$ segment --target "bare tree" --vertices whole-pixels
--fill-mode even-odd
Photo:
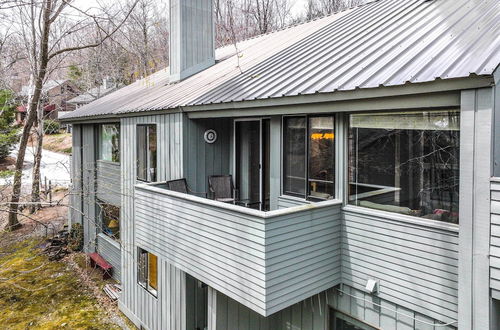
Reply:
[[[39,1],[11,0],[9,9],[14,13],[19,14],[12,20],[13,25],[18,20],[19,33],[26,42],[26,49],[29,55],[33,85],[33,92],[29,100],[27,117],[23,129],[15,169],[14,179],[9,208],[9,215],[6,230],[13,230],[21,227],[18,218],[18,204],[20,200],[22,177],[22,170],[28,141],[31,130],[38,117],[38,110],[43,83],[48,73],[50,64],[57,61],[67,53],[84,49],[97,47],[114,34],[129,16],[136,5],[132,6],[123,20],[117,24],[105,17],[104,19],[98,14],[91,13],[74,6],[72,0],[45,0]],[[91,43],[74,36],[84,28],[93,25],[96,33]],[[80,14],[74,19],[75,13]]]
[[[257,24],[260,34],[266,33],[270,31],[274,28],[275,17],[274,13],[275,9],[275,2],[272,0],[256,0],[252,8],[252,13]]]
[[[291,0],[274,0],[275,12],[276,19],[276,24],[278,28],[283,28],[288,25],[289,21],[291,18],[291,11],[296,2],[297,1]]]

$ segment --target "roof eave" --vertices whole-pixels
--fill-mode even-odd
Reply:
[[[75,124],[108,121],[116,121],[123,117],[140,116],[144,116],[163,113],[182,112],[188,113],[233,110],[237,109],[242,111],[241,116],[245,115],[244,110],[265,107],[279,107],[283,106],[339,102],[345,102],[357,100],[403,96],[454,91],[478,88],[490,87],[495,84],[493,75],[484,75],[478,76],[474,75],[469,77],[450,79],[438,79],[430,82],[416,83],[408,83],[403,85],[393,86],[383,86],[372,88],[359,88],[354,90],[327,92],[329,93],[320,93],[272,98],[200,105],[190,105],[165,109],[155,109],[151,110],[123,112],[112,114],[87,116],[89,117],[60,118],[62,122]]]

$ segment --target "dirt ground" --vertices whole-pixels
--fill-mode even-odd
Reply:
[[[71,154],[72,146],[72,137],[70,133],[60,133],[58,134],[45,135],[43,139],[43,149],[45,149],[56,152],[68,154]],[[29,146],[36,146],[36,135],[32,135],[32,136],[29,142]]]
[[[45,207],[32,216],[21,218],[22,228],[14,232],[0,232],[0,311],[0,321],[1,329],[136,329],[118,309],[116,304],[102,290],[106,283],[115,283],[113,279],[103,280],[101,271],[90,267],[86,254],[73,252],[59,261],[49,261],[41,248],[46,240],[46,235],[50,236],[54,233],[62,229],[67,220],[68,210],[66,206]],[[58,197],[65,203],[67,199],[64,191],[58,191]]]
[[[12,157],[8,156],[10,157],[7,157],[0,162],[0,171],[4,171],[10,169],[8,168],[16,164],[16,159]]]

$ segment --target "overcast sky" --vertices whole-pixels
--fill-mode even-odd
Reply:
[[[299,15],[300,13],[304,11],[305,5],[307,2],[307,0],[295,0],[295,3],[293,8],[292,9],[292,15],[295,16]],[[98,0],[77,0],[74,2],[80,6],[78,7],[88,8],[97,4]],[[170,0],[156,0],[159,2],[167,2]],[[102,1],[104,0],[99,0]]]

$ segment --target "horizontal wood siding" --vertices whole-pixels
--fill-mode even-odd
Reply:
[[[287,195],[282,195],[278,197],[278,209],[282,209],[297,206],[303,205],[310,204],[310,202],[304,199],[300,199],[295,197],[285,196]]]
[[[321,208],[306,208],[292,214],[287,214],[265,219],[261,217],[165,194],[161,189],[142,186],[136,187],[135,200],[135,219],[137,244],[157,254],[176,267],[188,273],[212,287],[263,315],[267,315],[339,283],[340,279],[340,203]]]
[[[104,234],[97,234],[97,252],[108,262],[113,266],[113,278],[121,282],[121,249],[120,244]]]
[[[190,274],[200,280],[253,308],[262,312],[265,308],[265,253],[264,220],[254,217],[237,214],[201,204],[193,203],[136,187],[135,223],[137,244],[157,254],[176,267]]]
[[[121,190],[121,208],[120,212],[122,251],[122,283],[123,289],[120,305],[124,306],[149,329],[167,329],[167,322],[178,322],[174,324],[182,324],[181,321],[168,320],[162,317],[161,306],[158,299],[138,285],[136,276],[137,266],[137,245],[135,232],[134,205],[134,187],[137,182],[136,177],[136,147],[137,143],[136,132],[138,124],[157,124],[157,137],[158,181],[164,181],[181,177],[183,172],[182,158],[183,132],[183,115],[179,113],[137,117],[121,118]],[[172,314],[172,317],[182,317],[182,314]],[[186,330],[181,327],[174,330]],[[160,269],[159,278],[163,276]],[[158,289],[163,290],[163,286]]]
[[[491,227],[490,250],[490,286],[492,290],[492,294],[495,299],[500,299],[500,178],[494,178],[491,182]]]
[[[98,199],[110,204],[117,206],[121,206],[121,173],[120,164],[106,161],[98,160],[96,164],[96,174],[97,196]]]
[[[341,219],[340,204],[329,207],[318,208],[271,218],[266,220],[266,299],[267,315],[274,313],[315,294],[319,293],[340,283],[341,279]]]
[[[428,227],[390,219],[383,216],[370,215],[369,212],[358,212],[350,208],[345,208],[342,235],[342,282],[357,289],[363,289],[368,279],[375,279],[380,281],[380,288],[378,297],[446,323],[457,320],[458,286],[458,230],[447,230]]]

